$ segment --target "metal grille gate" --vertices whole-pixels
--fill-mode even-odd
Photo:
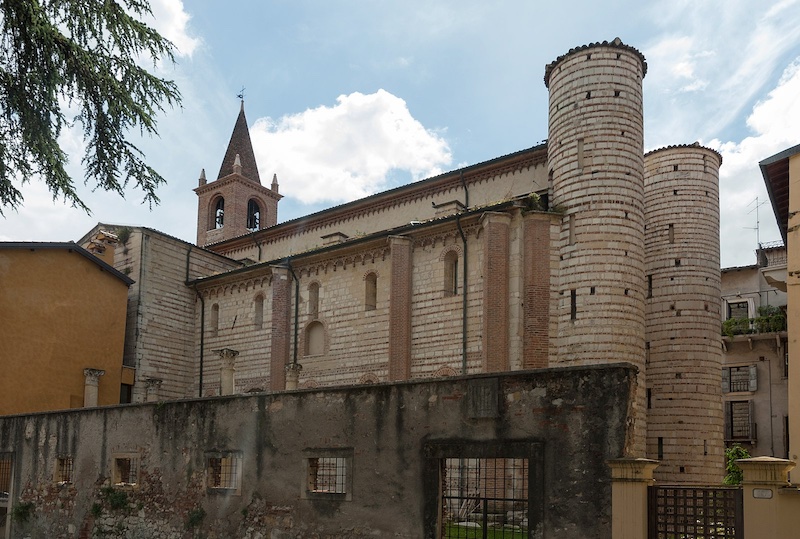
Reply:
[[[743,503],[742,490],[737,487],[713,487],[667,486],[656,485],[648,487],[648,539],[743,539]]]
[[[528,500],[528,460],[521,458],[442,458],[442,507],[443,513],[441,538],[446,539],[472,538],[481,539],[521,539],[529,537]]]

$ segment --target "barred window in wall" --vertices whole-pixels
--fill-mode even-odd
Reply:
[[[746,365],[748,366],[724,367],[722,373],[722,389],[724,393],[733,392],[749,391],[752,392],[757,391],[757,365]]]
[[[239,491],[241,484],[241,455],[237,452],[224,452],[220,453],[208,453],[206,459],[207,463],[206,468],[206,484],[208,489],[212,490]]]
[[[130,456],[118,456],[113,459],[114,466],[113,469],[113,481],[115,485],[136,485],[138,481],[138,475],[139,461],[138,457]]]
[[[72,483],[74,479],[73,475],[74,471],[74,467],[73,458],[68,456],[58,457],[56,460],[55,481],[59,484],[68,484]]]
[[[309,492],[318,493],[343,494],[347,492],[347,458],[343,457],[319,457],[317,458],[309,458],[307,463],[308,475],[307,488]]]
[[[11,473],[12,461],[10,456],[0,455],[0,500],[4,500],[8,498],[11,484]]]
[[[753,401],[730,401],[725,403],[725,441],[755,441],[757,437],[756,423],[754,421],[755,414]]]

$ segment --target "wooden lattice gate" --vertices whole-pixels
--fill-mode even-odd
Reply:
[[[654,485],[648,489],[648,539],[744,539],[743,517],[743,502],[742,489],[737,487],[714,487],[670,486]]]

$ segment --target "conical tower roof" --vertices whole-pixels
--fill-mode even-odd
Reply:
[[[219,172],[218,179],[229,175],[234,172],[234,164],[238,153],[242,167],[242,176],[259,184],[261,184],[244,110],[244,105],[242,100],[240,111],[235,124],[228,147]]]

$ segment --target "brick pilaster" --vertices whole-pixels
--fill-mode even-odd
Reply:
[[[389,237],[391,266],[389,309],[389,365],[388,372],[390,381],[410,379],[411,353],[412,273],[412,260],[411,239],[399,236]]]
[[[271,340],[270,375],[270,389],[274,391],[281,391],[285,389],[285,370],[290,358],[291,330],[291,293],[292,287],[291,275],[286,267],[272,266],[272,317]]]
[[[486,212],[481,219],[483,230],[484,251],[483,278],[484,284],[482,345],[483,349],[483,372],[496,372],[509,370],[509,256],[509,229],[511,218],[507,213]]]
[[[549,333],[551,280],[550,269],[550,234],[551,222],[548,214],[532,213],[524,217],[523,232],[523,322],[522,368],[547,368],[549,355]]]

